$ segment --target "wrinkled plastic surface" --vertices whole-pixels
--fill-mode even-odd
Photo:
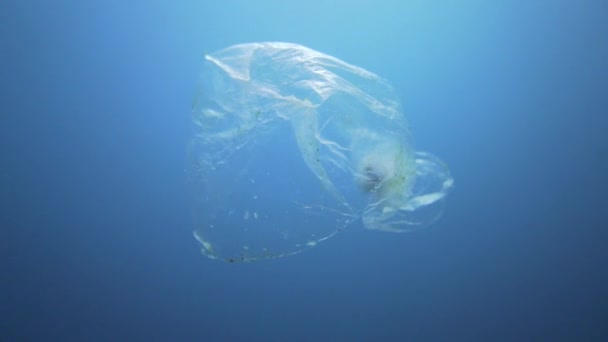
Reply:
[[[189,173],[197,227],[193,233],[205,255],[231,262],[250,261],[293,255],[328,239],[355,222],[362,222],[366,228],[394,232],[407,231],[427,225],[438,219],[443,210],[442,203],[453,183],[447,166],[431,154],[412,150],[408,125],[390,85],[375,74],[330,56],[296,44],[280,43],[254,43],[233,46],[206,56],[201,85],[192,109],[196,131],[190,147]]]

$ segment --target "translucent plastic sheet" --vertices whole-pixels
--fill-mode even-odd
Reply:
[[[447,166],[432,154],[413,151],[407,123],[390,85],[375,74],[330,56],[296,44],[280,43],[254,43],[233,46],[206,56],[201,85],[193,109],[196,132],[191,144],[189,173],[197,225],[194,235],[201,244],[204,255],[231,262],[250,261],[293,255],[328,239],[354,222],[362,222],[366,228],[394,232],[407,231],[427,225],[439,218],[443,209],[442,202],[453,183]]]

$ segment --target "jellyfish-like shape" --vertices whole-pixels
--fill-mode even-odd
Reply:
[[[454,183],[447,166],[431,154],[413,150],[407,123],[390,85],[375,74],[330,56],[296,44],[282,43],[253,43],[237,45],[206,56],[202,82],[193,109],[196,132],[191,144],[189,169],[197,226],[194,233],[205,255],[231,262],[250,261],[293,255],[324,241],[360,219],[365,228],[396,232],[407,231],[430,224],[441,216],[443,200]]]

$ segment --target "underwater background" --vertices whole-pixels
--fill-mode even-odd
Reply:
[[[504,1],[244,1],[133,1],[3,1],[0,11],[0,341],[449,341],[608,340],[608,184],[608,3],[602,0]],[[194,224],[186,174],[187,146],[193,134],[191,108],[205,55],[236,43],[282,41],[301,44],[374,72],[392,83],[410,124],[416,148],[435,153],[448,164],[455,181],[442,219],[422,231],[399,234],[365,230],[359,222],[318,247],[289,258],[251,263],[230,264],[205,258],[192,234]],[[280,187],[266,191],[291,191]]]

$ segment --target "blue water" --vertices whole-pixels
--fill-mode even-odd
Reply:
[[[608,166],[608,6],[604,0],[502,1],[177,1],[4,1],[0,7],[0,341],[506,341],[608,340],[607,182]],[[394,85],[408,117],[417,147],[437,154],[448,163],[456,182],[442,220],[424,231],[399,235],[363,230],[359,224],[314,249],[290,258],[247,264],[229,264],[205,259],[191,233],[194,228],[185,174],[186,148],[192,133],[190,110],[204,55],[239,42],[286,41],[304,45],[380,74]]]

